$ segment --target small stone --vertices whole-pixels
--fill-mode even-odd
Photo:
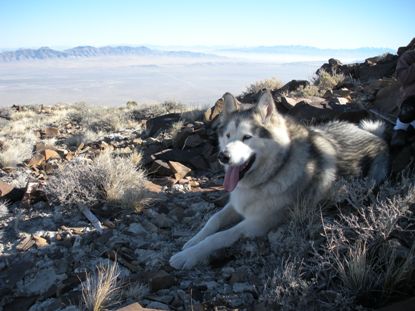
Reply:
[[[193,187],[199,187],[200,185],[200,183],[194,180],[191,180],[189,183],[190,186]]]
[[[170,310],[170,308],[165,304],[160,302],[154,301],[152,301],[146,306],[149,307],[143,310],[159,310],[157,311],[166,310]]]
[[[161,310],[155,309],[151,309],[142,307],[139,303],[134,303],[119,309],[116,310],[119,311],[159,311]]]
[[[35,153],[29,161],[28,164],[31,167],[36,167],[41,165],[45,160],[45,156],[43,154],[39,153]]]
[[[40,236],[34,235],[33,238],[37,247],[40,248],[42,248],[49,245],[47,241],[47,240]]]
[[[32,247],[35,243],[31,236],[26,236],[16,247],[16,249],[19,251],[25,251]]]
[[[111,229],[114,229],[116,226],[113,222],[107,219],[103,221],[103,225]]]
[[[46,161],[50,159],[60,159],[60,155],[54,150],[50,149],[46,149],[44,150],[45,158]]]
[[[350,101],[350,100],[344,97],[337,97],[334,99],[334,103],[338,105],[345,105],[349,103]]]
[[[144,186],[147,191],[155,193],[159,193],[162,192],[162,186],[161,186],[150,181],[145,181],[145,182]]]
[[[241,283],[237,282],[232,285],[233,291],[236,293],[248,292],[252,292],[253,290],[253,286],[247,283]]]
[[[55,127],[47,127],[44,129],[45,137],[48,138],[52,138],[58,136],[59,132],[59,129]]]
[[[171,287],[177,283],[175,277],[172,275],[163,270],[159,270],[161,271],[156,272],[156,274],[150,278],[149,286],[151,291],[155,292],[161,289],[167,289]]]
[[[128,228],[127,231],[134,234],[139,235],[145,235],[149,233],[147,231],[141,224],[137,223],[131,223]]]

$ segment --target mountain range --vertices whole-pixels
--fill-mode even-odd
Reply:
[[[102,47],[84,46],[80,46],[60,51],[47,47],[43,47],[36,49],[20,49],[0,52],[0,63],[30,60],[65,59],[68,58],[82,58],[112,56],[161,56],[189,58],[200,58],[209,57],[218,58],[222,56],[226,56],[230,53],[245,54],[295,55],[312,56],[319,56],[324,58],[333,57],[346,57],[358,59],[364,59],[373,55],[380,55],[386,53],[395,53],[394,50],[386,48],[367,48],[345,49],[324,49],[308,46],[295,45],[291,46],[279,45],[274,46],[263,46],[249,47],[227,48],[210,48],[206,47],[205,51],[186,51],[184,46],[182,50],[165,50],[143,46],[106,46]]]
[[[159,56],[182,57],[212,57],[213,55],[197,52],[183,51],[166,51],[151,49],[144,46],[135,47],[127,46],[106,46],[102,47],[84,46],[80,46],[60,51],[52,49],[48,47],[42,47],[38,49],[20,49],[12,51],[5,51],[0,53],[0,62],[8,62],[30,60],[62,59],[69,58],[85,58],[90,57],[134,55],[137,56]]]

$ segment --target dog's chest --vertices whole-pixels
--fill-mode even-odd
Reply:
[[[240,189],[236,188],[231,194],[230,198],[230,202],[236,211],[246,218],[252,217],[258,215],[258,213],[262,213],[266,211],[269,204],[268,200],[264,199],[263,194],[257,191],[253,191],[249,189]]]

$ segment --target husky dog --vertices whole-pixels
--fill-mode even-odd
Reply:
[[[179,269],[188,269],[207,257],[214,251],[231,245],[242,237],[253,237],[263,235],[287,219],[287,207],[294,204],[299,197],[309,203],[311,208],[323,198],[338,176],[366,176],[379,184],[388,174],[389,153],[387,143],[381,138],[385,125],[380,122],[364,121],[358,126],[350,123],[337,121],[322,125],[307,127],[290,118],[283,116],[277,112],[271,93],[266,91],[255,106],[244,110],[240,110],[240,104],[229,92],[224,95],[224,109],[218,131],[220,150],[218,158],[225,168],[224,187],[230,194],[229,203],[221,210],[212,216],[203,228],[183,246],[183,250],[170,258],[170,266]]]

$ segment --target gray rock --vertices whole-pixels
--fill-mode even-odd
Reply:
[[[250,292],[252,292],[254,289],[252,285],[245,282],[243,283],[241,283],[238,282],[233,284],[232,288],[235,293]]]
[[[33,276],[26,276],[22,281],[17,283],[17,287],[19,292],[23,294],[42,294],[48,291],[52,286],[57,284],[61,281],[66,279],[67,275],[63,274],[58,275],[53,267],[49,267],[35,272],[37,273]]]
[[[153,301],[148,304],[147,304],[146,308],[150,309],[165,310],[170,310],[170,308],[165,304],[160,302],[154,301]]]
[[[134,234],[139,235],[145,235],[149,233],[147,231],[141,224],[137,223],[131,223],[128,228],[127,231]]]

